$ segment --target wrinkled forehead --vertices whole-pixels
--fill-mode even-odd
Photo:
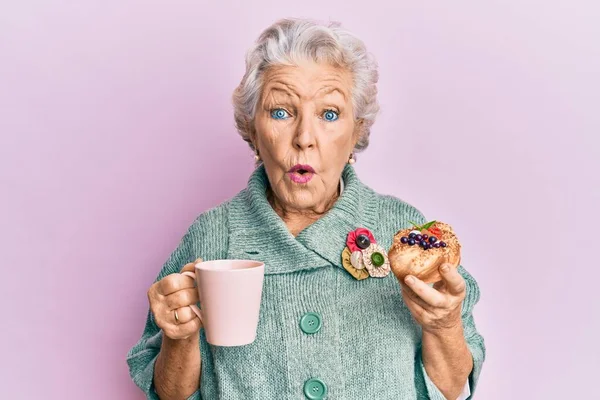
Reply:
[[[272,67],[264,74],[262,101],[277,100],[311,101],[325,99],[330,101],[349,102],[352,88],[351,73],[345,69],[324,64],[308,63],[295,66],[282,66]]]

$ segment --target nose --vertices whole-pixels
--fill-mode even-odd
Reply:
[[[293,140],[293,144],[296,149],[303,151],[314,148],[316,144],[315,133],[315,127],[313,126],[313,122],[310,117],[304,116],[299,116],[295,134]]]

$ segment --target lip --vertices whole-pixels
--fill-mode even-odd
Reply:
[[[302,170],[312,173],[314,173],[315,172],[313,168],[309,165],[305,164],[296,164],[287,172],[292,173]]]
[[[296,164],[288,171],[288,175],[292,181],[299,184],[303,184],[309,182],[313,177],[315,173],[314,169],[310,165],[300,164]]]

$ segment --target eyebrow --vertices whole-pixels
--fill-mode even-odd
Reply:
[[[344,92],[337,87],[333,86],[328,86],[326,87],[321,89],[320,91],[325,91],[325,93],[323,93],[323,96],[327,95],[331,93],[336,92],[340,93],[344,99],[345,100],[346,100],[346,96]]]
[[[346,96],[344,92],[339,88],[335,86],[325,86],[317,91],[318,97],[322,97],[337,91],[343,98],[346,102]],[[280,92],[290,97],[299,97],[295,91],[289,89],[289,85],[285,84],[278,84],[280,85],[272,86],[268,91],[275,91]]]

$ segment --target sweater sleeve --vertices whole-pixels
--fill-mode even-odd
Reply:
[[[483,363],[485,359],[485,348],[484,339],[477,330],[473,315],[473,309],[479,300],[480,296],[480,292],[478,284],[468,271],[460,264],[457,271],[465,278],[466,288],[466,295],[462,305],[461,316],[463,324],[465,340],[473,358],[473,368],[467,380],[468,388],[465,392],[470,392],[470,395],[465,399],[472,399],[482,368]],[[448,400],[462,400],[460,396],[459,399],[446,399],[427,374],[423,363],[421,349],[419,346],[416,353],[415,368],[415,373],[416,385],[419,399]],[[419,224],[427,223],[427,221],[422,213],[417,209],[405,203],[401,202],[404,208],[403,210],[407,220],[414,221]]]
[[[206,260],[222,258],[226,254],[227,242],[227,225],[223,219],[224,211],[222,207],[210,210],[200,215],[188,230],[163,266],[155,281],[156,282],[173,273],[179,273],[184,265],[200,257]],[[144,393],[147,399],[158,400],[159,398],[154,389],[153,380],[155,363],[162,344],[163,332],[156,324],[150,310],[148,309],[144,330],[140,339],[129,351],[126,358],[130,374],[133,381]],[[187,399],[190,400],[201,400],[200,388]]]
[[[465,339],[472,356],[473,362],[473,368],[468,378],[470,396],[466,399],[472,399],[482,368],[486,352],[484,339],[477,330],[472,312],[473,308],[480,298],[480,291],[477,283],[469,273],[465,270],[463,266],[459,266],[458,270],[465,280],[467,286],[466,291],[466,296],[462,305],[462,319]],[[437,400],[447,400],[441,392],[435,385],[426,372],[421,355],[421,348],[419,348],[417,354],[416,374],[418,379],[424,380],[427,393],[427,398]]]

